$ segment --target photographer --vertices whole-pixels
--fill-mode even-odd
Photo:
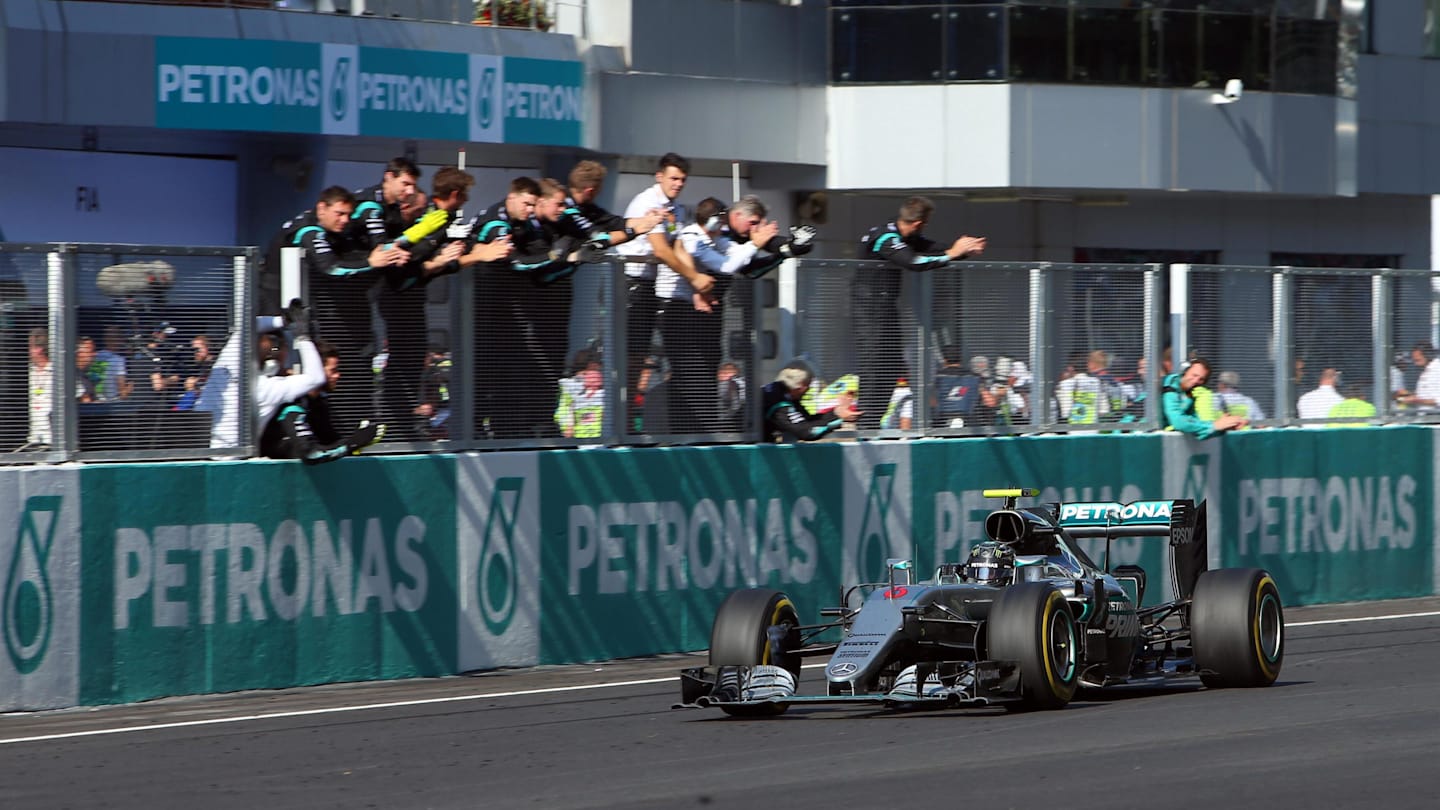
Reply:
[[[132,352],[129,362],[133,375],[138,382],[133,391],[132,400],[141,408],[171,408],[176,402],[180,382],[170,345],[166,343],[167,337],[175,333],[175,329],[167,323],[161,323],[152,333],[135,335],[131,338]]]
[[[265,426],[261,435],[260,446],[262,456],[278,459],[298,459],[308,465],[320,464],[358,453],[363,449],[381,440],[385,432],[385,425],[373,425],[365,421],[348,437],[341,439],[332,422],[328,396],[334,392],[341,377],[339,369],[340,358],[338,351],[323,340],[313,345],[307,340],[305,344],[322,362],[323,381],[319,386],[284,404]],[[297,337],[297,347],[302,345]]]
[[[310,335],[312,331],[309,312],[296,300],[288,307],[286,316],[259,316],[255,317],[256,345],[256,367],[252,372],[253,383],[251,413],[256,425],[256,436],[260,434],[282,404],[302,396],[325,383],[323,366]],[[240,410],[237,406],[238,389],[234,382],[245,370],[241,363],[244,332],[236,331],[228,340],[215,361],[194,405],[194,410],[212,413],[211,448],[234,448],[240,445]],[[286,358],[282,335],[275,334],[286,328],[287,322],[295,334],[294,346],[303,361],[299,375],[282,375]]]

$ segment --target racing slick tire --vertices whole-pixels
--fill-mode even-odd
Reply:
[[[1220,569],[1203,573],[1196,584],[1190,609],[1191,638],[1195,663],[1204,684],[1213,688],[1270,686],[1276,679],[1283,663],[1284,647],[1284,621],[1280,593],[1270,573],[1260,569]]]
[[[800,626],[798,614],[789,597],[781,592],[769,589],[743,589],[731,593],[718,609],[712,627],[709,657],[710,666],[745,666],[770,665],[782,667],[792,673],[798,682],[801,666],[800,655],[777,653],[772,650],[769,631],[772,626],[788,626],[787,641],[796,641],[794,629]],[[767,703],[750,706],[720,706],[725,713],[735,716],[771,716],[783,713],[789,706],[779,703]]]
[[[988,654],[991,659],[1016,661],[1020,676],[1020,702],[1009,706],[1020,709],[1052,709],[1064,707],[1076,693],[1079,675],[1079,638],[1074,620],[1063,594],[1048,582],[1017,583],[1002,592],[991,608],[985,631],[988,639]]]

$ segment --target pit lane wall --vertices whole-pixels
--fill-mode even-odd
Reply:
[[[1266,567],[1274,573],[1288,605],[1418,596],[1437,592],[1435,430],[1404,427],[1257,431],[1199,443],[1177,435],[1089,435],[789,446],[590,450],[358,458],[320,467],[264,461],[99,465],[0,469],[0,567],[5,655],[0,656],[0,711],[120,703],[166,696],[347,681],[443,675],[479,669],[574,662],[705,648],[714,609],[732,588],[761,584],[786,590],[806,617],[838,602],[839,583],[878,578],[886,557],[914,557],[923,576],[938,561],[962,559],[994,504],[979,495],[986,486],[1040,486],[1040,502],[1209,496],[1212,565]],[[1111,561],[1139,563],[1151,573],[1151,595],[1170,589],[1163,540],[1114,541]]]

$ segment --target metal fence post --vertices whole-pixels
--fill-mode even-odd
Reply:
[[[1283,424],[1294,416],[1293,409],[1294,394],[1293,389],[1294,365],[1292,357],[1293,327],[1292,319],[1294,315],[1293,298],[1293,279],[1288,268],[1277,268],[1278,272],[1272,277],[1272,314],[1275,367],[1275,418]]]
[[[65,244],[55,244],[55,251],[47,254],[47,327],[49,331],[51,367],[54,371],[52,386],[52,418],[58,418],[58,424],[52,424],[52,439],[55,443],[54,449],[61,451],[67,458],[78,450],[78,411],[76,393],[76,370],[74,358],[76,336],[76,258],[72,246]]]
[[[1171,264],[1169,271],[1170,275],[1169,320],[1171,339],[1171,354],[1173,368],[1178,369],[1188,358],[1188,341],[1189,273],[1191,264]]]
[[[1373,351],[1372,356],[1372,400],[1377,410],[1377,416],[1383,419],[1392,412],[1393,406],[1390,400],[1389,372],[1390,360],[1393,354],[1391,321],[1392,317],[1393,277],[1386,268],[1372,276],[1371,294]]]
[[[1143,351],[1147,365],[1147,373],[1143,380],[1145,403],[1143,419],[1146,426],[1152,428],[1162,426],[1160,399],[1162,369],[1163,333],[1162,325],[1163,321],[1159,307],[1162,293],[1161,276],[1164,265],[1152,263],[1144,272],[1143,339]]]
[[[255,309],[250,282],[250,271],[257,261],[258,251],[251,247],[245,254],[233,257],[232,299],[231,312],[236,338],[241,340],[235,383],[235,397],[238,431],[239,451],[244,457],[257,455],[260,436],[255,435],[254,402],[254,380],[256,336]]]
[[[809,260],[789,259],[782,263],[778,270],[777,284],[779,319],[779,327],[777,337],[777,356],[783,362],[796,356],[797,326],[797,315],[799,295],[799,273]]]
[[[1030,315],[1029,350],[1033,365],[1031,371],[1034,378],[1031,406],[1031,427],[1038,430],[1053,423],[1056,415],[1049,413],[1054,387],[1050,365],[1051,333],[1049,318],[1050,295],[1049,286],[1050,280],[1049,263],[1039,263],[1030,270]]]

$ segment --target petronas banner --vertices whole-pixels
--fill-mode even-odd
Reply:
[[[725,447],[540,453],[541,506],[540,528],[541,662],[558,663],[707,648],[711,619],[723,598],[736,588],[769,587],[789,592],[800,610],[814,614],[838,601],[841,535],[845,530],[845,445],[827,444],[802,447]]]
[[[348,44],[256,40],[156,37],[155,42],[155,125],[163,128],[279,132],[407,138],[429,138],[482,143],[512,143],[581,146],[584,115],[584,66],[577,61],[366,47]]]
[[[128,702],[162,696],[455,673],[457,665],[455,460],[449,456],[355,458],[319,467],[268,461],[103,465],[83,468],[79,483],[84,565],[81,698],[86,704]]]
[[[1272,571],[1287,603],[1308,604],[1423,596],[1435,593],[1440,571],[1436,566],[1435,525],[1434,430],[1421,427],[1389,427],[1369,429],[1338,428],[1290,431],[1255,431],[1226,437],[1224,445],[1223,565],[1264,567]]]

